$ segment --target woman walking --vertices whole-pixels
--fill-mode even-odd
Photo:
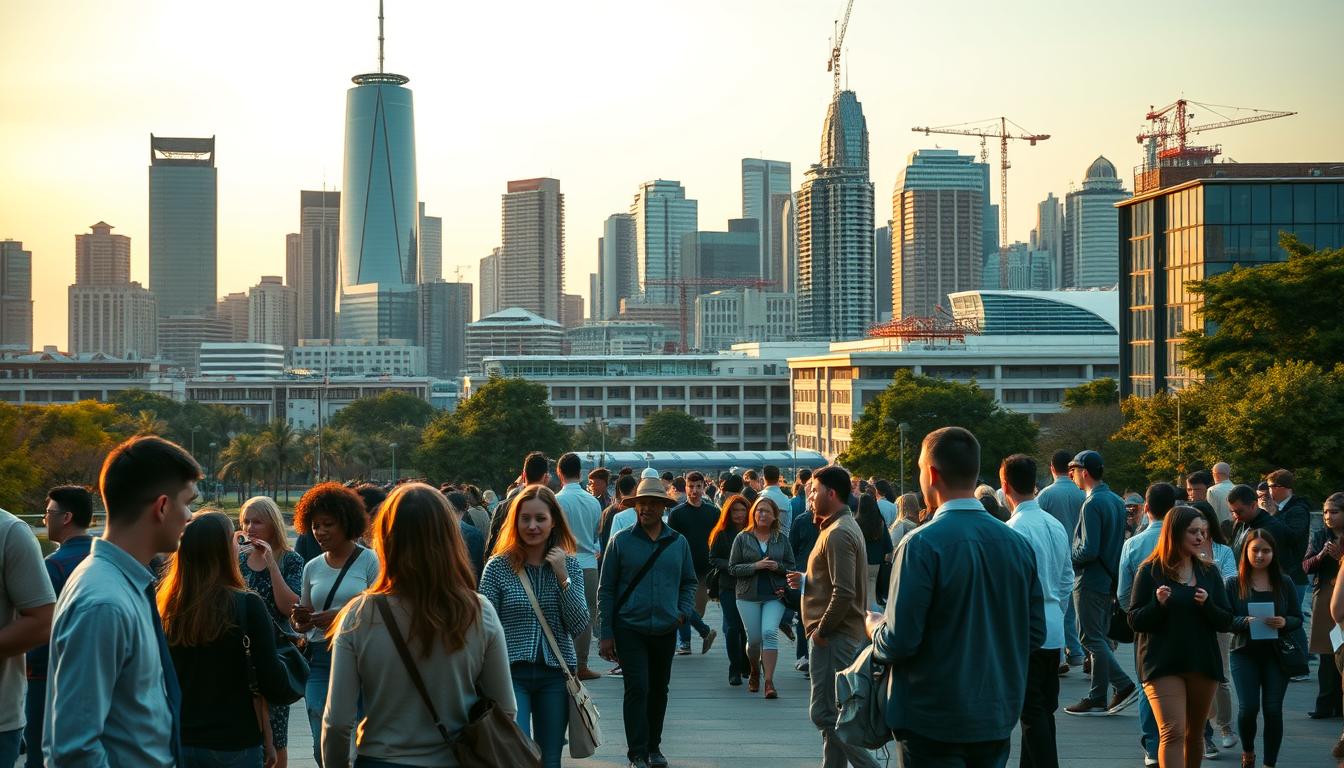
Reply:
[[[577,544],[554,494],[543,485],[530,485],[513,499],[502,527],[493,556],[486,562],[479,591],[492,604],[505,630],[513,691],[517,706],[517,720],[524,733],[534,738],[541,748],[544,767],[559,768],[568,724],[568,696],[565,671],[573,672],[578,662],[572,636],[586,629],[589,621],[582,571],[575,556]],[[526,579],[564,658],[557,660],[522,581]]]
[[[295,509],[294,526],[301,533],[312,532],[323,554],[308,562],[304,568],[300,600],[291,613],[291,626],[308,637],[310,672],[305,691],[306,708],[313,737],[314,759],[322,766],[320,738],[331,669],[331,652],[328,640],[328,630],[342,607],[372,584],[379,576],[379,555],[358,545],[358,540],[364,533],[367,519],[365,504],[356,492],[337,483],[329,482],[316,485],[304,494]]]
[[[181,727],[183,751],[181,768],[216,768],[220,766],[255,768],[274,765],[275,754],[264,702],[255,700],[248,681],[255,678],[260,694],[268,698],[282,698],[287,688],[287,675],[276,655],[273,624],[260,597],[246,590],[238,567],[239,553],[232,523],[222,511],[200,512],[185,527],[178,551],[170,557],[167,571],[158,588],[157,603],[182,694]]]
[[[730,558],[730,573],[736,580],[736,606],[747,634],[749,671],[748,690],[754,693],[759,690],[760,680],[763,672],[765,699],[776,699],[778,694],[772,680],[778,657],[778,626],[786,608],[780,597],[787,588],[786,574],[794,569],[793,553],[787,539],[781,534],[780,511],[768,497],[761,496],[752,506],[749,515],[750,527],[740,532],[734,540]]]
[[[1274,768],[1283,736],[1283,701],[1289,678],[1280,665],[1277,644],[1301,627],[1302,618],[1293,584],[1283,576],[1281,566],[1277,559],[1277,544],[1269,533],[1253,528],[1246,535],[1236,576],[1225,580],[1233,610],[1231,672],[1237,692],[1239,707],[1237,722],[1242,748],[1241,766],[1255,767],[1254,747],[1258,714],[1264,713],[1264,767]],[[1250,626],[1259,622],[1276,631],[1272,639],[1253,639]],[[1270,617],[1252,616],[1249,605],[1271,603],[1274,611]]]
[[[1161,768],[1199,768],[1204,751],[1203,724],[1208,718],[1216,686],[1224,677],[1217,633],[1231,629],[1232,613],[1217,567],[1200,557],[1210,528],[1197,509],[1179,505],[1166,516],[1158,546],[1136,572],[1128,617],[1136,636],[1136,652],[1141,681],[1159,728],[1158,760]]]
[[[1303,569],[1312,579],[1311,621],[1308,651],[1319,656],[1318,679],[1318,694],[1313,711],[1307,715],[1314,719],[1340,717],[1344,712],[1344,693],[1341,689],[1341,678],[1334,665],[1334,650],[1329,635],[1335,625],[1330,616],[1329,601],[1340,567],[1340,559],[1344,551],[1344,493],[1335,493],[1327,498],[1323,507],[1323,528],[1313,533],[1303,564]]]
[[[721,506],[719,521],[711,532],[709,555],[711,566],[718,571],[719,579],[717,596],[721,604],[723,633],[726,640],[729,659],[729,686],[738,686],[742,685],[742,677],[749,674],[746,634],[737,606],[737,579],[730,574],[733,544],[738,534],[746,527],[749,514],[749,505],[745,497],[738,493],[726,498]]]
[[[330,696],[324,717],[321,742],[325,768],[350,767],[350,737],[359,722],[356,768],[409,768],[413,766],[458,766],[450,746],[444,741],[400,656],[399,645],[405,646],[445,729],[452,734],[462,729],[478,699],[484,697],[512,717],[516,710],[503,628],[492,605],[476,591],[458,524],[442,493],[423,483],[406,483],[393,490],[377,518],[370,560],[387,564],[369,590],[349,601],[333,624]],[[361,699],[365,717],[358,719]]]
[[[243,535],[239,553],[240,570],[247,588],[261,597],[276,627],[283,627],[299,599],[302,588],[302,577],[305,563],[302,556],[290,548],[279,508],[271,497],[257,496],[246,501],[239,512],[239,528]],[[276,768],[287,768],[287,743],[290,707],[286,706],[270,707],[270,722],[276,753]]]
[[[918,497],[913,493],[905,493],[898,497],[896,502],[897,510],[897,515],[896,519],[889,528],[889,534],[892,542],[893,550],[900,544],[901,540],[918,526],[921,508]]]
[[[856,520],[865,540],[869,605],[869,610],[881,611],[885,602],[885,594],[879,591],[879,575],[883,570],[883,566],[890,563],[894,548],[885,527],[885,522],[881,515],[875,496],[864,494],[859,497]]]

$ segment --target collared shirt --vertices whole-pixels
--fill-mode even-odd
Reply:
[[[6,511],[0,510],[0,587],[0,628],[20,619],[22,612],[53,604],[56,598],[42,562],[41,550],[32,529],[23,521]],[[24,701],[27,685],[25,678],[25,656],[21,652],[5,658],[0,658],[0,730],[13,731],[25,727]]]
[[[582,570],[597,570],[597,556],[600,549],[599,532],[602,510],[598,500],[577,482],[571,482],[565,484],[555,496],[566,518],[577,545],[576,557]]]
[[[792,522],[792,500],[779,486],[767,486],[762,495],[774,502],[779,512],[781,533],[787,538]]]
[[[86,534],[71,537],[60,543],[59,548],[44,560],[55,596],[59,596],[74,570],[90,553],[92,537]],[[28,675],[29,679],[45,679],[47,672],[49,648],[44,644],[29,651],[27,655]]]
[[[1133,583],[1140,565],[1156,548],[1160,539],[1163,521],[1159,519],[1150,521],[1144,529],[1127,540],[1123,545],[1120,559],[1117,589],[1117,598],[1120,606],[1125,610],[1129,609]]]
[[[888,528],[893,525],[898,514],[898,509],[894,503],[883,497],[879,496],[877,502],[879,509],[884,521],[884,526]]]
[[[1235,485],[1229,480],[1223,480],[1209,487],[1206,498],[1214,509],[1217,519],[1220,523],[1229,520],[1231,516],[1227,501],[1228,494]]]
[[[1041,649],[1058,649],[1064,645],[1064,601],[1071,599],[1074,575],[1068,538],[1063,525],[1047,513],[1033,500],[1020,502],[1007,522],[1008,526],[1026,538],[1036,556],[1036,568],[1044,599],[1046,634]]]
[[[1077,524],[1086,495],[1068,476],[1060,476],[1053,483],[1040,491],[1036,500],[1040,507],[1059,521],[1066,529],[1071,545],[1076,535]]]
[[[48,763],[66,768],[99,767],[167,768],[173,765],[173,720],[148,591],[154,579],[150,571],[121,548],[102,538],[92,541],[92,554],[72,574],[57,602],[53,623],[43,749]]]

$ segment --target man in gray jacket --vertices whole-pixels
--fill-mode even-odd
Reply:
[[[624,685],[623,715],[630,768],[652,768],[669,765],[660,748],[678,626],[692,613],[698,580],[687,539],[663,523],[662,513],[676,501],[667,495],[657,476],[642,480],[634,494],[622,502],[635,508],[638,524],[615,535],[603,556],[598,592],[601,658],[621,665]]]

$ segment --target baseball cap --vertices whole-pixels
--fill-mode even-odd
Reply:
[[[1125,506],[1140,506],[1144,504],[1144,499],[1136,493],[1129,493],[1124,499]]]
[[[1098,452],[1091,450],[1086,450],[1077,454],[1069,464],[1069,468],[1078,467],[1083,469],[1095,477],[1103,468],[1104,464],[1102,457]]]

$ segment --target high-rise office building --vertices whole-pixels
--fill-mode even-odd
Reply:
[[[472,287],[470,283],[436,281],[420,284],[420,333],[426,356],[426,369],[429,376],[447,379],[456,378],[462,374],[465,363],[466,339],[466,328],[472,321]]]
[[[590,319],[595,320],[601,319],[600,306],[600,285],[598,273],[589,273],[588,315]],[[599,264],[602,239],[599,237]]]
[[[158,353],[158,314],[156,296],[139,284],[130,281],[130,237],[111,234],[112,226],[101,221],[91,227],[91,233],[75,235],[76,282],[68,288],[68,349],[73,353],[99,353],[123,359],[153,359]]]
[[[697,280],[693,289],[687,289],[690,297],[732,287],[732,282],[757,277],[756,267],[759,263],[760,243],[759,220],[753,218],[729,219],[727,231],[698,231],[686,234],[682,237],[680,275]],[[724,280],[722,284],[715,283],[716,278]]]
[[[286,233],[285,240],[285,262],[286,266],[285,273],[285,284],[298,291],[298,277],[302,272],[302,237],[300,233]]]
[[[1064,219],[1062,202],[1050,192],[1046,199],[1037,204],[1037,225],[1030,233],[1029,246],[1032,251],[1043,251],[1048,253],[1051,265],[1052,280],[1059,281],[1062,272]],[[1060,286],[1051,284],[1047,289],[1053,289]]]
[[[217,285],[217,169],[215,165],[215,139],[155,137],[152,133],[149,173],[149,288],[155,293],[161,317],[187,315],[210,311],[215,304]]]
[[[227,341],[238,343],[245,343],[250,341],[250,310],[249,296],[247,292],[240,291],[227,294],[219,299],[216,305],[215,316],[220,321],[220,325],[228,331]]]
[[[564,197],[560,190],[560,181],[550,178],[535,178],[508,182],[507,191],[502,197],[502,244],[500,249],[498,293],[500,308],[520,307],[547,319],[561,321],[564,277]]]
[[[1066,194],[1065,203],[1062,285],[1066,288],[1114,287],[1120,278],[1116,256],[1119,248],[1119,227],[1115,204],[1130,197],[1111,162],[1104,157],[1098,157],[1088,168],[1081,189]]]
[[[561,323],[566,328],[571,328],[584,324],[584,301],[582,295],[564,293],[562,297]]]
[[[892,316],[896,318],[933,316],[937,306],[948,308],[948,293],[983,288],[982,272],[985,268],[986,252],[983,246],[984,186],[982,166],[973,156],[946,149],[926,149],[913,152],[898,177],[893,196],[892,229]],[[997,252],[990,257],[999,265]]]
[[[419,276],[419,212],[412,91],[404,87],[410,78],[383,71],[380,16],[380,56],[378,72],[353,76],[354,87],[347,90],[343,181],[340,214],[341,291],[338,307],[341,338],[369,339],[414,338],[419,324],[416,287]]]
[[[340,289],[339,268],[341,205],[340,191],[300,190],[300,227],[297,260],[291,262],[287,271],[286,284],[295,289],[298,306],[298,338],[331,339],[337,335],[336,318],[337,297]]]
[[[113,227],[105,222],[100,221],[90,227],[91,233],[76,235],[76,285],[123,285],[130,282],[130,237],[111,234]]]
[[[796,301],[799,337],[809,339],[841,340],[862,337],[874,320],[873,273],[874,188],[869,178],[869,142],[866,121],[854,91],[841,91],[829,105],[822,138],[820,162],[810,167],[796,199],[796,222],[798,243]]]
[[[593,319],[613,319],[619,315],[621,300],[639,295],[639,277],[637,257],[635,217],[631,214],[617,213],[608,217],[604,224],[603,237],[599,239],[599,311]]]
[[[503,308],[500,303],[499,287],[500,283],[500,262],[501,248],[493,248],[491,255],[481,258],[479,270],[480,296],[479,316],[487,317],[496,313]]]
[[[781,238],[782,229],[778,224],[784,201],[792,195],[791,167],[788,162],[761,159],[745,158],[741,162],[742,184],[742,218],[758,220],[760,233],[758,274],[762,279],[778,283],[782,280],[783,252],[785,244]]]
[[[891,251],[892,239],[891,235],[892,229],[890,219],[885,225],[874,230],[874,319],[880,323],[892,318],[892,292],[888,288],[892,283],[892,255]]]
[[[796,218],[796,195],[790,195],[779,199],[778,236],[782,245],[779,290],[792,293],[796,291],[798,242]]]
[[[642,183],[635,196],[630,211],[635,223],[637,269],[645,302],[653,304],[668,304],[678,300],[679,288],[666,283],[680,279],[681,239],[685,234],[695,232],[698,226],[698,201],[687,198],[685,189],[678,181],[660,179]]]
[[[999,290],[999,285],[1004,285],[1006,290],[1021,291],[1041,291],[1052,290],[1054,280],[1053,261],[1051,252],[1033,249],[1028,243],[1014,242],[1006,250],[1006,273],[1001,281],[996,271],[992,281],[994,285],[983,290]],[[997,265],[997,259],[986,261],[984,282],[987,286],[991,281],[990,270],[991,264]]]
[[[288,350],[297,345],[298,307],[297,295],[293,288],[286,286],[280,276],[263,276],[258,284],[252,287],[248,294],[249,319],[248,324],[249,341],[255,343],[278,345]]]
[[[425,215],[425,203],[419,202],[420,234],[419,245],[420,253],[420,283],[430,283],[442,279],[442,217],[430,216]]]
[[[999,205],[991,203],[990,170],[988,163],[975,163],[982,175],[982,190],[984,205],[984,213],[982,243],[984,257],[982,261],[986,270],[991,269],[988,263],[992,260],[996,263],[994,268],[995,274],[1000,274],[1004,266],[998,263],[1002,256],[1000,252],[1000,210]]]
[[[158,337],[159,357],[191,374],[199,370],[201,345],[205,343],[247,343],[233,341],[233,327],[216,317],[213,312],[173,316],[160,316],[158,326]]]
[[[752,288],[730,289],[699,295],[695,301],[695,349],[705,352],[729,349],[732,344],[743,342],[790,341],[795,337],[794,294],[775,291],[762,291]]]
[[[32,351],[33,343],[32,252],[23,249],[22,242],[8,239],[0,241],[0,348],[27,352]]]

